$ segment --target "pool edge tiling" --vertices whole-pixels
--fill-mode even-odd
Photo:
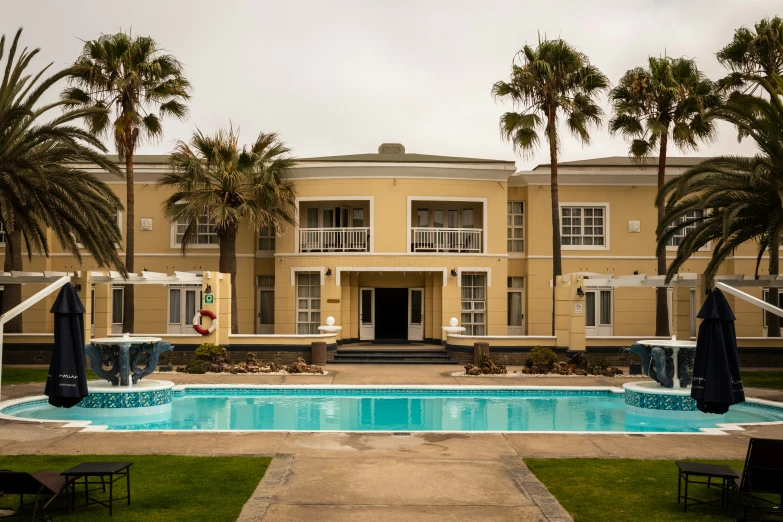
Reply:
[[[41,423],[54,422],[91,431],[120,432],[138,431],[217,432],[326,432],[376,433],[403,432],[428,433],[561,433],[724,434],[748,425],[783,424],[783,405],[758,399],[733,408],[726,416],[710,416],[696,412],[677,418],[667,418],[668,411],[657,410],[648,415],[626,404],[626,390],[615,387],[522,386],[518,387],[472,386],[244,385],[178,385],[173,388],[171,409],[138,416],[112,409],[93,414],[96,409],[82,408],[66,410],[50,408],[42,395],[0,403],[0,419]]]

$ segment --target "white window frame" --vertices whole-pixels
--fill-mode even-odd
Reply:
[[[459,274],[460,285],[460,325],[466,328],[465,335],[476,335],[483,336],[487,335],[488,317],[487,305],[488,277],[486,273],[478,271],[467,271]],[[484,296],[483,300],[478,300],[474,298],[466,299],[462,297],[463,288],[466,288],[462,282],[462,278],[469,275],[472,276],[484,276]],[[484,318],[483,323],[475,322],[475,313],[482,313]],[[470,323],[463,320],[463,314],[468,314],[472,317]],[[474,329],[477,325],[483,327],[483,332],[477,334]],[[473,285],[467,288],[480,288],[477,286]]]
[[[562,250],[602,251],[610,250],[610,206],[609,202],[561,202],[559,205],[560,227],[561,245]],[[583,209],[587,208],[591,209],[603,207],[603,216],[604,222],[603,226],[604,232],[603,231],[604,245],[566,245],[562,244],[563,231],[563,208],[579,208]],[[584,221],[584,215],[580,218]],[[583,229],[584,224],[580,225]]]
[[[170,247],[173,249],[181,249],[181,243],[177,241],[177,229],[178,221],[171,222],[170,231]],[[219,243],[215,244],[206,244],[191,242],[187,248],[206,249],[219,249],[220,246]],[[216,236],[218,234],[215,232]]]
[[[195,305],[195,311],[200,310],[203,305],[203,292],[198,284],[173,284],[166,286],[167,292],[167,301],[166,316],[167,330],[170,330],[172,327],[190,324],[194,316],[189,317],[187,316],[184,304],[186,301],[184,297],[184,292],[197,290]],[[171,294],[171,290],[180,290],[180,296],[181,307],[180,311],[181,321],[176,323],[170,322],[171,318],[171,303],[172,305]],[[201,319],[198,324],[202,324]]]
[[[525,202],[519,200],[507,201],[507,252],[511,257],[526,253],[525,236]],[[522,250],[518,251],[511,250],[508,243],[515,241],[522,241]],[[513,213],[513,205],[517,203],[523,206],[520,214]],[[517,225],[513,224],[513,217],[518,215],[522,217],[522,225]],[[518,229],[522,230],[522,238],[517,238],[513,237],[514,231]],[[512,237],[508,237],[509,231]]]
[[[259,228],[258,233],[256,239],[256,257],[273,257],[276,249],[276,241],[277,235],[276,231],[274,227],[269,226]],[[264,250],[260,249],[260,242],[262,239],[266,240],[270,240],[273,248],[270,250]],[[271,231],[271,235],[262,235],[262,231],[265,229],[269,229]]]
[[[711,251],[711,242],[707,242],[704,246],[698,249],[698,251]],[[678,251],[679,244],[677,245],[666,245],[666,251]],[[687,232],[681,236],[674,236],[680,239],[681,242],[685,237],[688,232]],[[703,214],[704,215],[708,213],[708,210],[702,210]],[[690,214],[694,211],[687,213]],[[683,219],[689,219],[688,217]]]
[[[454,253],[442,252],[438,253],[434,252],[420,252],[415,253],[411,251],[412,243],[413,203],[414,201],[437,202],[442,202],[445,204],[452,204],[451,209],[459,209],[459,219],[461,223],[463,207],[459,204],[465,202],[478,203],[482,203],[482,225],[481,229],[482,243],[482,249],[480,253],[461,253],[458,255],[467,255],[488,254],[488,241],[489,231],[487,226],[488,220],[488,198],[454,197],[420,196],[407,196],[406,223],[406,253],[416,255],[454,256]],[[450,207],[428,206],[430,218],[429,218],[432,223],[432,211],[437,209],[447,211]],[[444,213],[444,222],[447,222],[447,215]],[[476,219],[474,211],[474,228]]]
[[[309,296],[300,298],[299,294],[300,282],[300,276],[307,275],[307,276],[320,275],[318,271],[303,271],[296,274],[295,296],[296,302],[296,314],[295,318],[296,334],[303,335],[312,335],[319,334],[318,326],[321,326],[321,320],[322,308],[321,303],[322,295],[322,284],[316,285],[307,285],[311,288],[319,288],[319,296],[316,298]],[[308,321],[304,322],[299,319],[299,313],[308,313]],[[309,302],[307,308],[300,308],[300,301],[305,299]],[[300,325],[308,325],[308,332],[300,332]],[[319,316],[317,325],[312,319],[312,315],[317,312]],[[318,302],[318,308],[313,308],[312,305],[317,298]],[[319,276],[318,280],[321,284],[321,279]]]
[[[256,299],[260,306],[260,292],[263,291],[271,291],[273,296],[272,303],[272,323],[260,323],[260,317],[261,311],[260,307],[257,311],[256,324],[256,328],[261,327],[271,327],[271,333],[274,333],[274,306],[275,284],[275,275],[256,275]],[[267,284],[261,285],[261,278],[272,278],[268,281],[271,285]]]
[[[110,311],[111,329],[111,333],[122,333],[122,327],[124,319],[124,287],[120,286],[111,286],[111,307]],[[119,323],[114,321],[114,295],[117,290],[121,292],[122,297],[121,299],[122,315],[122,319]]]
[[[525,294],[525,276],[507,276],[507,300],[509,295],[510,294],[515,293],[520,294],[521,308],[521,325],[515,325],[507,324],[508,332],[508,335],[525,335],[526,326],[525,319],[525,304],[524,300]],[[521,286],[513,286],[514,280],[521,280]],[[511,311],[507,309],[507,322],[508,324],[508,315]]]

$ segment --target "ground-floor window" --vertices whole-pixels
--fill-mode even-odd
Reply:
[[[508,319],[508,335],[525,335],[524,330],[524,277],[508,277],[507,309]]]
[[[762,320],[764,332],[764,336],[768,335],[768,320],[766,311],[762,311]],[[783,308],[783,288],[778,288],[778,306]],[[762,300],[766,302],[768,299],[769,289],[763,289],[762,296]],[[783,324],[783,317],[781,320],[781,324]],[[783,331],[783,328],[780,329]]]
[[[318,326],[320,325],[320,273],[316,272],[301,272],[297,274],[297,334],[319,334]]]
[[[274,276],[257,276],[257,283],[258,297],[257,310],[258,325],[256,331],[257,334],[274,334]]]
[[[111,313],[112,333],[122,333],[122,329],[124,314],[124,287],[112,287],[112,304]]]
[[[461,281],[461,326],[466,328],[465,335],[486,335],[486,274],[482,273],[463,273]]]

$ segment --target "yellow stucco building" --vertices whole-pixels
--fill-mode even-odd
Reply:
[[[377,153],[301,159],[289,175],[297,189],[296,212],[298,224],[279,234],[242,228],[237,241],[238,320],[241,334],[315,334],[329,315],[342,327],[337,342],[379,341],[445,342],[441,327],[454,317],[474,336],[488,336],[508,345],[557,344],[552,339],[552,258],[549,167],[545,165],[517,173],[514,162],[406,153],[400,144],[382,144]],[[656,166],[639,167],[623,156],[561,163],[559,171],[563,272],[599,277],[655,273]],[[160,207],[168,192],[155,183],[169,167],[165,156],[136,157],[136,267],[155,272],[218,270],[218,243],[214,229],[206,220],[199,224],[198,240],[183,257],[179,243],[186,224],[167,222]],[[585,330],[589,345],[615,346],[608,340],[649,336],[654,333],[654,288],[589,288],[584,298]],[[202,292],[199,286],[139,286],[136,292],[136,333],[189,334],[194,311],[201,307]],[[88,255],[82,266],[52,238],[52,255],[25,260],[25,271],[96,270]],[[761,310],[733,299],[739,336],[756,339],[766,335]],[[753,274],[756,245],[745,245],[721,268],[724,274]],[[46,300],[25,314],[25,333],[52,332]],[[111,289],[112,332],[120,334],[122,318],[122,287]],[[667,173],[671,178],[697,162],[698,158],[669,158]],[[711,257],[706,249],[686,264],[684,272],[700,273]],[[100,175],[125,200],[125,181]],[[696,332],[695,312],[701,296],[690,296],[691,334]],[[761,297],[761,288],[748,290]]]

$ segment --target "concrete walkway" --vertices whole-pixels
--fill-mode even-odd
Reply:
[[[115,433],[107,432],[85,433],[48,424],[0,421],[0,453],[7,455],[30,454],[95,454],[274,455],[273,464],[244,508],[240,520],[272,522],[316,519],[325,521],[378,520],[412,520],[563,521],[572,519],[529,471],[522,460],[529,457],[583,457],[656,459],[699,458],[744,459],[749,436],[783,438],[783,426],[768,426],[722,435],[612,435],[437,433],[391,435],[366,433]],[[289,376],[157,374],[153,377],[183,383],[330,384],[386,384],[619,386],[630,378],[577,377],[567,378],[486,378],[452,377],[455,366],[401,366],[333,365],[326,376]],[[3,399],[43,393],[43,384],[2,386]],[[748,395],[781,400],[781,391],[749,390]]]

